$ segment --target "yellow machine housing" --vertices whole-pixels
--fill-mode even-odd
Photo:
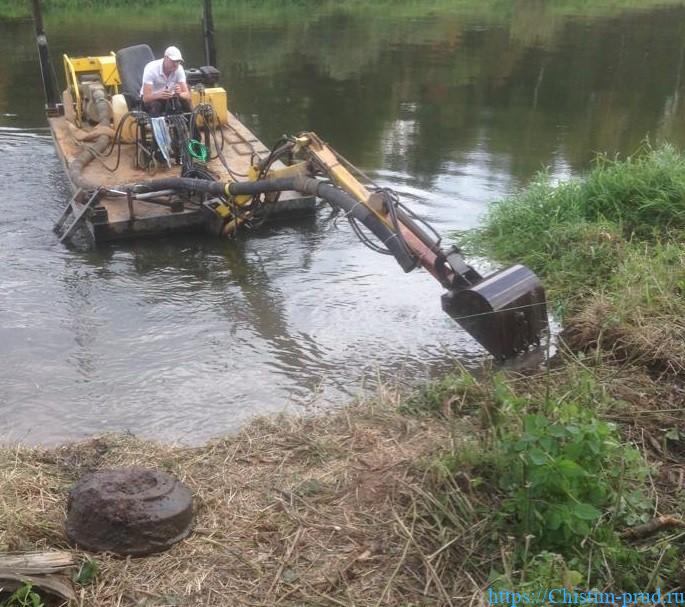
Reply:
[[[116,94],[121,83],[116,65],[115,55],[112,51],[109,55],[103,56],[74,58],[64,54],[63,57],[67,89],[66,93],[63,99],[64,103],[74,103],[75,123],[80,126],[82,121],[83,101],[79,86],[84,76],[96,75],[107,90],[109,94]]]
[[[76,80],[76,76],[85,73],[95,73],[99,75],[103,85],[117,88],[121,83],[118,72],[114,53],[104,56],[71,58],[68,55],[64,54],[65,69],[67,75],[71,74],[72,80]]]
[[[79,127],[83,119],[83,100],[79,86],[84,76],[97,75],[100,81],[106,88],[109,95],[113,97],[118,95],[121,82],[116,63],[115,53],[111,51],[110,55],[90,57],[70,57],[64,53],[63,57],[67,89],[63,97],[64,105],[68,107],[66,112],[67,116],[74,116],[74,121]],[[220,125],[228,125],[228,93],[223,87],[212,87],[194,86],[191,90],[191,102],[193,107],[204,102],[211,105]],[[119,121],[117,118],[124,114],[125,110],[121,106],[121,98],[116,99],[114,115],[115,129]],[[131,141],[133,136],[130,128],[125,128],[124,140]],[[198,116],[198,122],[202,125],[202,117]],[[72,106],[74,111],[69,111]]]
[[[200,86],[194,86],[191,90],[191,96],[192,106],[194,107],[201,103],[206,103],[212,106],[215,115],[220,125],[224,125],[228,124],[228,96],[226,90],[221,87],[215,87],[207,88]],[[199,123],[203,119],[198,116]]]

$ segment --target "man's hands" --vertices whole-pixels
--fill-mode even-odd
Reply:
[[[190,93],[186,84],[176,84],[174,91],[176,95],[190,102]]]
[[[166,100],[176,96],[184,98],[188,96],[184,87],[177,83],[173,89],[164,89],[158,93],[158,98]]]
[[[183,84],[177,84],[172,88],[166,88],[156,92],[151,91],[152,87],[150,84],[146,84],[144,90],[143,99],[145,103],[149,103],[155,100],[163,100],[165,101],[175,97],[179,97],[190,101],[190,93],[188,90],[187,85]]]
[[[176,94],[176,90],[167,89],[165,88],[157,93],[157,98],[162,100],[166,100],[171,98],[175,96]],[[178,85],[177,84],[176,89],[178,89]]]

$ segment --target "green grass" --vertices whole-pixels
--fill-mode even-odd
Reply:
[[[623,356],[640,356],[645,363],[679,372],[685,369],[685,356],[683,319],[685,315],[685,281],[683,235],[685,231],[685,159],[674,147],[667,145],[654,149],[646,145],[631,157],[622,160],[599,156],[586,176],[555,184],[543,173],[526,189],[492,206],[483,228],[465,236],[468,247],[503,263],[521,262],[527,265],[542,277],[552,306],[575,335],[575,345],[601,345],[615,350]]]
[[[371,3],[365,0],[351,0],[341,3],[330,0],[213,0],[214,18],[221,18],[239,12],[249,11],[259,22],[269,15],[275,18],[300,15],[324,14],[332,12],[355,14],[367,13],[387,16],[391,12],[393,18],[406,17],[424,17],[430,13],[461,15],[474,15],[491,20],[501,21],[509,18],[516,9],[511,2],[504,0],[385,0]],[[162,7],[162,17],[167,13],[190,15],[196,16],[201,7],[200,1],[190,3],[178,0],[43,0],[44,11],[49,14],[55,14],[86,10],[109,11],[118,10],[149,14],[150,18],[159,18]],[[675,6],[685,4],[683,0],[584,0],[563,0],[550,3],[542,9],[551,15],[572,16],[611,16],[626,11],[643,10],[666,6]],[[0,0],[0,18],[11,19],[24,18],[30,16],[30,3],[26,0]]]
[[[600,155],[587,175],[558,184],[553,183],[548,175],[543,173],[526,189],[492,206],[482,229],[468,236],[470,244],[495,259],[506,262],[522,261],[536,271],[545,275],[563,296],[572,296],[577,289],[584,289],[605,281],[618,267],[630,247],[671,239],[685,227],[685,160],[675,148],[667,145],[657,149],[646,146],[630,158],[619,160]]]
[[[436,504],[452,504],[451,515],[439,517],[441,536],[435,540],[438,546],[456,533],[447,529],[452,525],[466,527],[465,515],[457,511],[455,490],[470,502],[469,525],[482,525],[481,541],[478,546],[460,546],[457,550],[470,551],[472,565],[484,555],[499,555],[490,560],[489,584],[492,589],[527,591],[564,586],[578,590],[599,587],[613,587],[632,592],[677,583],[679,556],[676,542],[667,536],[639,546],[621,537],[624,530],[648,521],[654,512],[655,498],[650,480],[656,469],[614,420],[627,416],[630,405],[611,394],[616,386],[616,372],[578,359],[566,359],[566,365],[548,374],[525,379],[491,375],[478,380],[463,370],[421,388],[410,401],[409,411],[445,416],[455,429],[451,447],[429,464],[436,477],[435,499],[427,506],[426,517],[436,518]],[[681,508],[667,496],[661,496],[660,505],[664,512],[678,514]]]

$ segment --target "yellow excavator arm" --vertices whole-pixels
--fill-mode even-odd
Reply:
[[[276,199],[281,191],[294,191],[319,197],[344,213],[358,236],[370,248],[393,256],[406,273],[421,265],[446,289],[442,299],[442,308],[495,357],[502,359],[512,357],[536,344],[548,327],[545,293],[540,281],[531,270],[521,265],[512,266],[485,277],[465,261],[459,249],[454,245],[444,248],[437,232],[402,203],[394,190],[375,186],[371,180],[313,133],[307,132],[294,137],[283,137],[266,158],[251,168],[247,181],[223,183],[183,178],[162,179],[147,183],[147,187],[185,189],[215,196],[205,203],[222,222],[222,233],[227,235],[254,218],[260,207]],[[367,231],[376,236],[373,241]],[[371,190],[360,179],[370,184]]]
[[[363,222],[376,234],[374,227],[381,223],[389,230],[390,238],[399,242],[404,252],[395,257],[406,272],[420,264],[437,279],[447,291],[442,298],[442,307],[451,316],[494,356],[504,359],[513,356],[539,341],[541,334],[548,329],[545,293],[539,280],[532,271],[521,265],[516,265],[484,277],[467,264],[456,247],[441,248],[440,238],[428,224],[420,220],[388,190],[369,191],[350,170],[354,168],[315,134],[308,132],[295,137],[292,152],[295,157],[302,157],[309,166],[309,173],[320,173],[362,205],[374,221]],[[278,170],[270,170],[266,178],[278,179],[293,169],[289,168]]]

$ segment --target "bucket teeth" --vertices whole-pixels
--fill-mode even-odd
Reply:
[[[504,359],[513,357],[539,342],[542,335],[548,328],[548,323],[544,288],[535,274],[525,266],[515,265],[491,275],[472,287],[456,291],[450,291],[442,296],[442,308],[453,318],[491,354],[497,358]]]

